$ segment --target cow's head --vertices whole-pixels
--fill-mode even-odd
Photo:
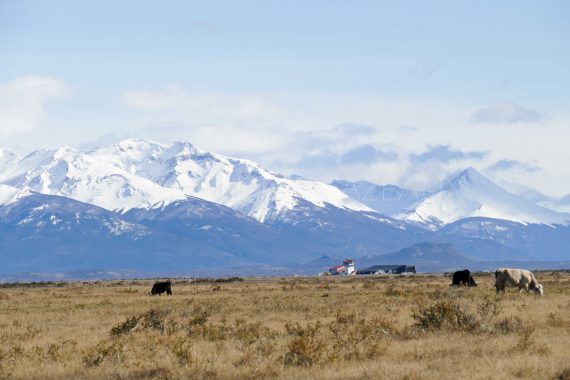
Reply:
[[[468,285],[470,287],[476,287],[477,285],[473,278],[473,277],[470,276],[469,278]]]
[[[544,294],[542,285],[537,283],[534,279],[533,281],[531,281],[529,285],[529,289],[533,291],[536,295],[540,295],[541,296]]]

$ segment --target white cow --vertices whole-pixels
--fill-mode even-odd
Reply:
[[[521,290],[519,291],[526,290],[528,294],[530,289],[535,292],[535,294],[543,295],[543,286],[538,283],[532,272],[528,271],[529,270],[517,269],[501,268],[496,270],[495,274],[496,280],[495,288],[498,294],[501,291],[505,292],[505,287],[517,287]]]

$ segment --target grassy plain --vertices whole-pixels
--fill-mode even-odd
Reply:
[[[503,295],[495,296],[493,275],[476,275],[477,288],[452,288],[450,277],[421,275],[411,276],[248,279],[229,283],[200,283],[174,282],[172,297],[147,295],[152,281],[136,280],[7,286],[0,286],[0,379],[112,378],[117,379],[185,378],[208,379],[276,378],[283,379],[453,379],[511,379],[570,379],[570,272],[542,272],[535,275],[546,291],[544,297],[510,291]]]

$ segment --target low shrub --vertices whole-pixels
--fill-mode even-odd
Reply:
[[[110,330],[110,335],[114,336],[118,336],[130,333],[140,327],[144,329],[156,330],[164,333],[166,329],[165,317],[169,314],[169,310],[163,309],[151,309],[146,312],[138,316],[133,316],[128,318],[123,322],[119,323]]]
[[[151,309],[145,313],[141,316],[142,320],[142,327],[146,329],[150,329],[159,331],[162,333],[164,332],[166,327],[165,320],[166,317],[169,313],[169,311],[165,309]]]
[[[115,326],[111,329],[110,334],[113,336],[117,336],[126,334],[132,331],[138,324],[141,317],[134,316],[129,318],[128,318],[123,322],[122,322]]]
[[[413,313],[414,326],[417,330],[424,331],[451,330],[455,330],[475,332],[489,331],[489,325],[494,317],[499,313],[499,306],[497,302],[489,299],[484,299],[477,307],[475,311],[471,311],[466,304],[462,305],[458,301],[451,299],[445,299],[426,306],[419,305]]]
[[[287,332],[292,338],[287,345],[287,351],[283,357],[284,365],[309,367],[319,362],[324,357],[326,346],[323,340],[317,338],[317,333],[322,326],[318,320],[315,324],[308,324],[304,328],[298,323],[293,323],[289,322],[285,326]]]

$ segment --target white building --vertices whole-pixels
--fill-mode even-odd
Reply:
[[[345,273],[347,275],[356,275],[355,262],[353,259],[345,258],[347,259],[343,260],[343,266],[346,268]]]
[[[333,275],[355,275],[356,273],[355,262],[353,259],[347,258],[345,260],[344,258],[342,265],[334,266],[330,268],[329,269],[329,273]]]

